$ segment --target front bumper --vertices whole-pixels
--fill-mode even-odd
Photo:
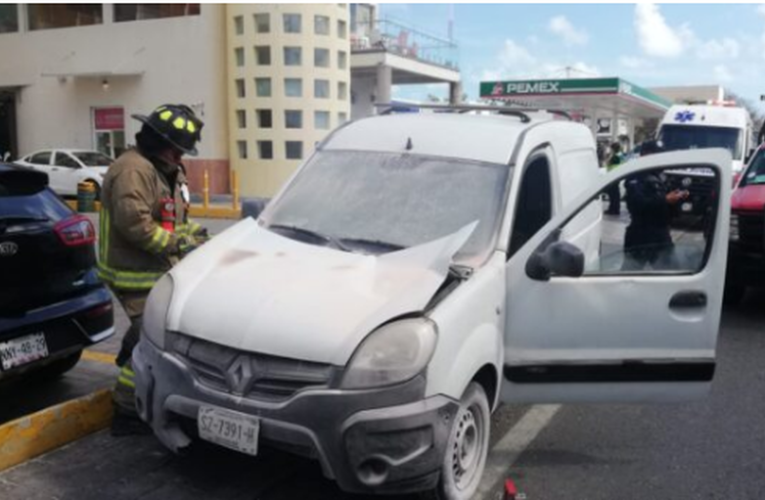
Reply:
[[[134,352],[132,360],[136,384],[136,405],[142,418],[151,424],[159,440],[175,452],[190,444],[189,423],[195,424],[199,406],[212,405],[252,415],[260,418],[260,438],[263,443],[318,460],[326,476],[335,480],[344,491],[359,493],[406,493],[433,488],[438,481],[446,443],[459,403],[444,396],[423,399],[425,380],[423,375],[393,387],[364,390],[317,389],[299,392],[285,401],[269,402],[237,396],[208,387],[195,380],[191,370],[178,357],[159,349],[143,338]]]

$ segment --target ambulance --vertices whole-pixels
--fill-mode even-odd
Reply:
[[[664,151],[675,151],[711,148],[723,148],[729,151],[733,159],[731,164],[734,181],[739,177],[756,146],[755,131],[749,111],[732,101],[709,101],[705,104],[681,104],[670,107],[661,123],[658,136]],[[701,210],[709,206],[709,197],[715,197],[711,172],[694,169],[682,169],[666,173],[666,179],[670,189],[678,189],[689,192],[689,197],[675,209],[678,215],[693,213],[699,215]]]

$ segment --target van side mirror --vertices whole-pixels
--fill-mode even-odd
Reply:
[[[550,244],[546,249],[534,252],[530,257],[526,266],[526,273],[532,279],[539,281],[548,281],[552,275],[571,277],[579,277],[583,275],[584,271],[584,254],[578,247],[570,243],[564,241],[561,241]]]

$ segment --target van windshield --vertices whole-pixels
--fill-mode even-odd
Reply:
[[[272,230],[279,227],[293,229],[292,233],[279,232],[289,237],[312,234],[341,243],[346,250],[377,254],[426,243],[451,234],[474,221],[479,223],[469,240],[455,257],[455,261],[470,265],[488,253],[498,225],[510,171],[510,166],[456,159],[381,152],[323,151],[317,153],[301,171],[283,195],[274,202],[264,216],[264,221]]]
[[[743,151],[742,144],[742,134],[740,129],[729,127],[674,125],[662,125],[660,134],[660,138],[666,151],[671,151],[708,148],[725,148],[729,150],[734,160],[741,160]]]

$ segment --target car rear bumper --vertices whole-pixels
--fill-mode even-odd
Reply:
[[[114,321],[111,295],[105,287],[99,286],[82,295],[30,311],[18,317],[0,317],[0,344],[29,335],[44,333],[49,355],[46,358],[4,371],[0,364],[0,380],[16,375],[70,355],[88,346],[102,341],[114,334]]]
[[[144,338],[133,353],[132,363],[136,376],[136,405],[142,418],[151,424],[156,435],[165,446],[176,452],[190,444],[200,406],[210,405],[255,416],[260,420],[260,440],[265,444],[319,460],[326,477],[335,479],[344,491],[359,493],[403,493],[430,489],[437,483],[451,424],[459,404],[450,398],[439,396],[424,399],[425,376],[419,376],[405,383],[386,388],[363,390],[316,389],[300,392],[281,402],[269,402],[240,397],[205,386],[195,379],[192,372],[179,357],[160,350]]]

